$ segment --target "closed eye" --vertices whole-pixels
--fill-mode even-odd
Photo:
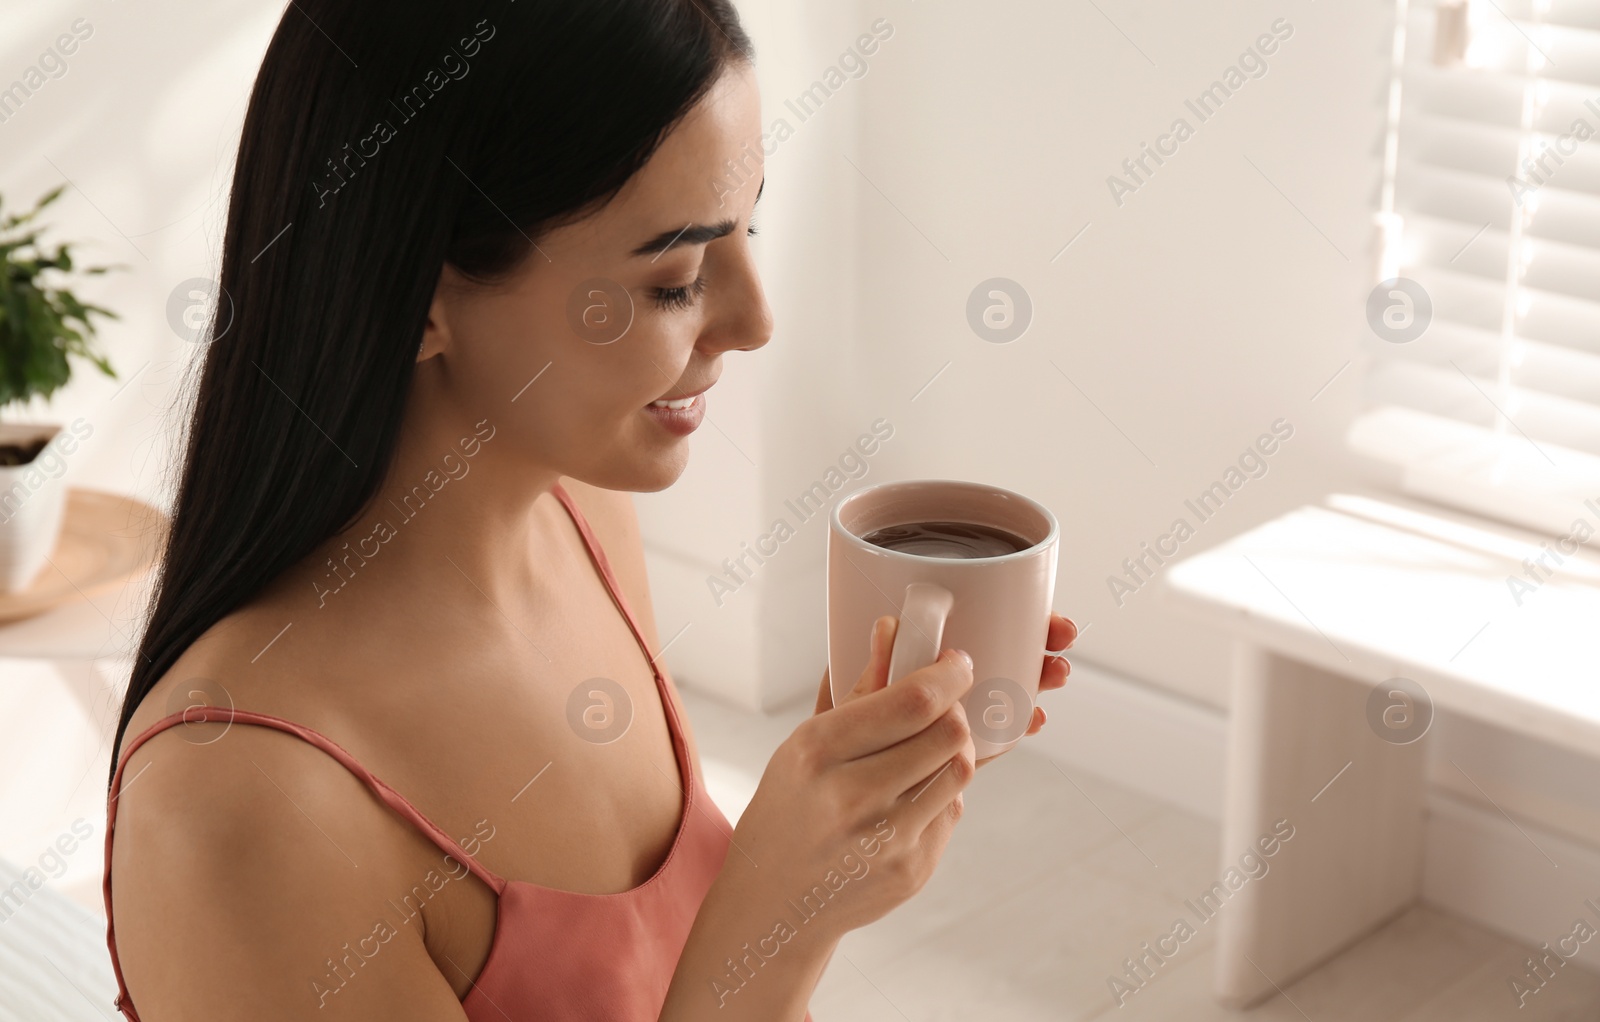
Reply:
[[[695,304],[704,293],[707,285],[706,280],[702,275],[689,285],[679,287],[654,289],[653,298],[658,306],[670,311],[682,310]],[[747,236],[758,236],[759,230],[753,213],[747,229]]]
[[[669,311],[682,310],[695,304],[704,293],[707,282],[702,275],[689,285],[679,287],[654,289],[653,298],[658,306]]]

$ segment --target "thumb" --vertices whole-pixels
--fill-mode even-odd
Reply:
[[[856,684],[846,696],[846,701],[883,689],[887,686],[889,665],[895,637],[898,630],[898,618],[886,614],[875,620],[871,634],[868,664]]]

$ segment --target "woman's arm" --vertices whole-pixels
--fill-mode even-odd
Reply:
[[[418,862],[431,855],[420,838],[378,804],[355,777],[315,747],[266,728],[197,723],[158,735],[130,757],[118,806],[112,856],[116,948],[134,1008],[146,1022],[312,1018],[343,1022],[466,1022],[456,994],[426,949],[422,915],[401,923],[387,903],[405,892]]]

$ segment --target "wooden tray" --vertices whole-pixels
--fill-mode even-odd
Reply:
[[[50,560],[27,590],[0,594],[0,623],[30,618],[140,577],[152,566],[158,553],[169,522],[161,512],[130,496],[70,487],[60,537]]]

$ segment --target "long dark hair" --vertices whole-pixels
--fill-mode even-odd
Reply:
[[[297,0],[285,9],[254,84],[238,150],[222,254],[219,295],[184,445],[170,527],[113,746],[113,770],[131,715],[156,682],[202,633],[363,512],[389,470],[431,298],[446,263],[470,279],[489,284],[521,266],[543,230],[584,217],[613,197],[729,66],[753,60],[753,48],[729,0]]]

